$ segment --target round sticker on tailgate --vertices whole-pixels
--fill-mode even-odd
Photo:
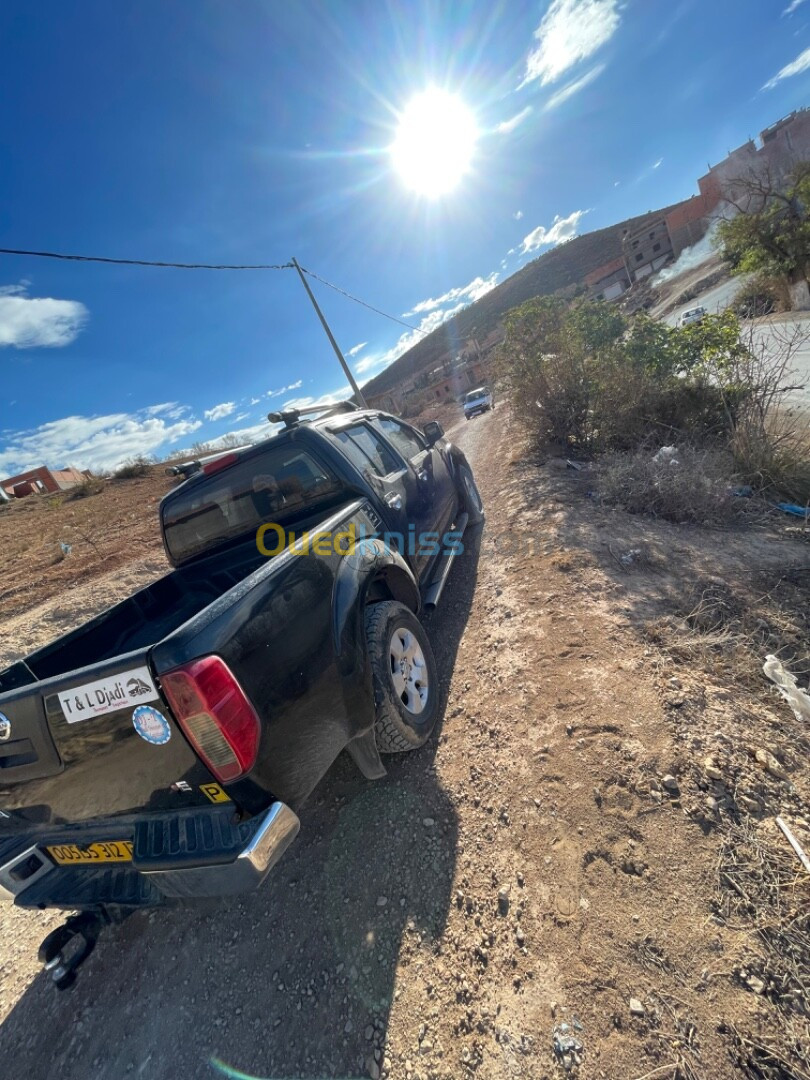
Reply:
[[[151,706],[142,705],[135,708],[132,719],[136,732],[146,741],[155,745],[163,745],[171,739],[171,729],[168,721],[161,713]]]

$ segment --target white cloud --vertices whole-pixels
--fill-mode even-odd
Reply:
[[[356,364],[354,369],[357,374],[363,374],[370,371],[381,364],[381,357],[378,355],[368,355],[361,360]]]
[[[664,158],[662,157],[658,159],[657,160],[652,166],[653,170],[657,170],[662,164],[664,160]]]
[[[526,73],[521,86],[539,78],[541,85],[553,83],[572,67],[591,56],[611,38],[620,25],[619,0],[553,0],[534,35],[538,42],[527,58]]]
[[[300,388],[303,380],[300,379],[294,383],[282,387],[276,390],[267,391],[267,397],[275,397],[280,396],[290,391]]]
[[[361,350],[365,348],[368,342],[362,342],[357,344],[348,350],[348,356],[353,357],[357,355]]]
[[[545,112],[558,107],[586,87],[602,74],[605,69],[606,64],[599,64],[579,78],[567,84],[549,98],[544,107]]]
[[[239,422],[247,418],[251,414],[248,412],[244,412],[234,417],[233,422]]]
[[[208,410],[204,410],[204,416],[207,421],[217,421],[230,415],[235,411],[237,406],[234,402],[226,402],[217,405]]]
[[[350,385],[345,385],[335,390],[322,394],[318,399],[310,396],[292,399],[284,402],[283,409],[297,409],[316,408],[321,406],[333,404],[339,401],[345,400],[351,396],[352,391]]]
[[[21,284],[0,287],[0,347],[9,346],[18,348],[47,347],[60,347],[68,345],[75,340],[87,319],[88,311],[82,302],[28,296],[26,286]]]
[[[249,401],[250,406],[254,406],[259,403],[261,399],[257,397],[251,397]]]
[[[763,89],[773,89],[780,81],[802,73],[810,68],[810,46],[790,63],[784,67],[771,79],[763,86]]]
[[[479,299],[495,287],[499,276],[497,272],[493,272],[487,278],[477,277],[463,287],[457,287],[436,298],[432,298],[419,302],[409,311],[405,313],[403,317],[430,311],[463,298],[466,303],[471,303]]]
[[[80,468],[97,469],[114,468],[128,458],[141,454],[151,454],[165,444],[172,444],[197,430],[201,425],[201,421],[193,419],[167,424],[165,418],[153,415],[154,406],[131,413],[120,413],[101,416],[71,416],[44,424],[34,429],[13,432],[4,438],[5,446],[0,453],[0,472],[7,475],[45,464],[55,468],[70,464]]]
[[[783,10],[782,15],[784,16],[788,16],[794,13],[805,0],[791,0],[791,3]]]
[[[498,124],[495,131],[500,134],[508,134],[513,131],[528,118],[532,111],[532,106],[527,106],[510,118]]]
[[[524,215],[522,210],[518,210],[512,215],[514,219],[518,221],[522,219]]]
[[[550,227],[539,226],[527,235],[522,242],[521,253],[526,254],[547,246],[556,246],[576,236],[578,225],[581,219],[588,211],[579,210],[574,212],[565,218],[555,217]]]

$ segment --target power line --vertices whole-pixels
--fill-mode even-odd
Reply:
[[[300,268],[304,273],[313,278],[349,299],[370,310],[396,323],[421,334],[426,337],[429,332],[425,331],[420,328],[391,315],[353,295],[345,290],[331,283],[314,272],[302,267]]]
[[[86,255],[58,252],[0,248],[0,254],[44,258],[66,261],[136,266],[156,268],[171,268],[189,270],[239,270],[256,271],[294,269],[294,265],[291,261],[283,264],[232,264],[188,263]],[[342,295],[348,299],[397,324],[427,337],[429,332],[392,315],[365,301],[327,280],[311,270],[301,267],[302,272]]]
[[[69,261],[165,268],[218,270],[281,270],[294,267],[292,263],[278,264],[228,264],[184,263],[83,255],[41,251],[0,248],[0,254],[46,258]]]

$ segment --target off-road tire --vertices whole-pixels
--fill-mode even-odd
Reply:
[[[439,684],[435,659],[425,631],[418,619],[406,606],[396,601],[386,601],[367,606],[365,617],[366,640],[372,671],[375,706],[375,734],[379,751],[383,753],[396,753],[409,751],[420,747],[427,741],[437,721],[439,708]],[[424,663],[426,678],[426,699],[421,712],[416,715],[408,709],[396,691],[392,669],[392,641],[396,632],[405,631],[415,638]]]
[[[462,508],[469,516],[468,525],[473,526],[478,525],[483,521],[485,516],[482,501],[470,467],[464,463],[458,466],[458,489]]]

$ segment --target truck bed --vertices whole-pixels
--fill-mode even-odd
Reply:
[[[218,655],[252,696],[265,722],[263,742],[279,749],[262,756],[254,781],[242,781],[237,802],[251,813],[260,813],[273,797],[301,798],[351,737],[351,703],[335,690],[337,676],[332,617],[332,597],[340,556],[310,557],[284,552],[272,558],[261,555],[253,537],[180,567],[70,633],[24,658],[0,675],[0,712],[11,725],[0,749],[0,834],[106,821],[206,806],[236,796],[216,790],[216,781],[175,720],[159,681],[167,671],[202,656]],[[133,723],[135,709],[143,704],[160,714],[156,721],[165,726],[165,738],[153,743]],[[355,499],[325,519],[320,514],[302,527],[333,527],[359,514],[360,502]],[[307,765],[291,772],[286,762],[291,748]],[[322,730],[315,747],[311,746],[312,715]],[[364,695],[368,687],[350,681],[354,694]]]
[[[69,633],[33,653],[0,674],[0,693],[96,664],[152,645],[161,640],[256,570],[267,559],[258,553],[255,544],[251,543],[224,553],[219,553],[173,571]]]

